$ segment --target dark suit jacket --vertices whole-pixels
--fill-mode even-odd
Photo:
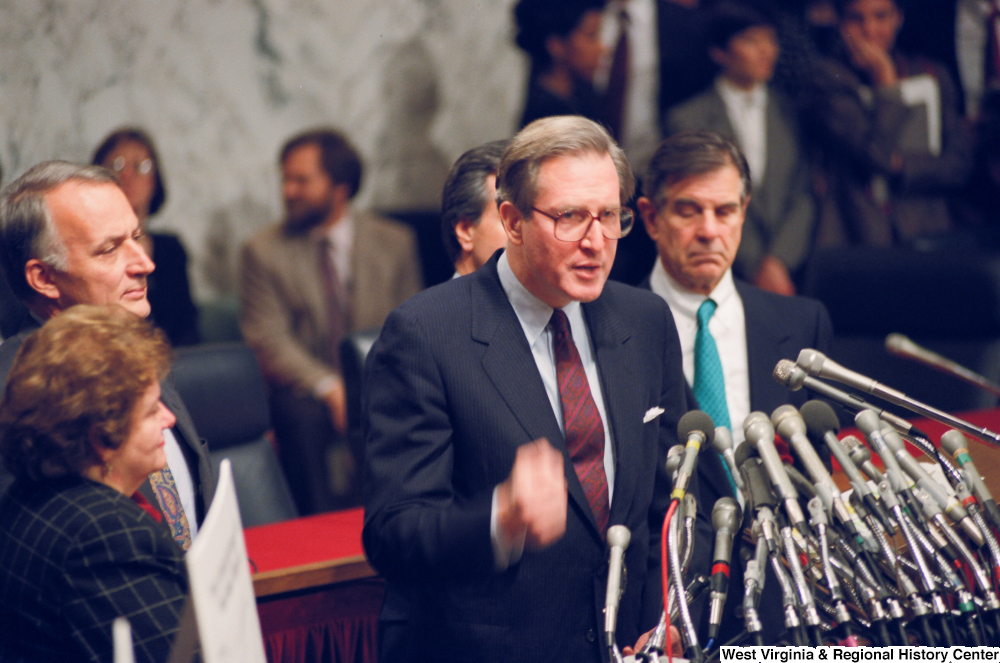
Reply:
[[[198,523],[202,522],[211,503],[215,488],[215,480],[207,445],[197,434],[192,420],[169,376],[161,384],[161,401],[175,414],[176,422],[172,431],[184,455],[195,486],[196,507]],[[28,316],[24,325],[19,333],[0,344],[0,389],[5,388],[10,371],[17,353],[26,337],[39,327],[39,322],[32,316]],[[140,487],[140,491],[155,509],[159,509],[159,504],[147,479]],[[0,496],[12,480],[10,475],[0,463]]]
[[[800,137],[793,106],[781,93],[772,88],[768,92],[765,122],[766,126],[766,173],[760,182],[754,182],[734,269],[743,278],[752,279],[766,254],[774,255],[793,273],[802,266],[811,248],[815,223],[815,207],[811,186],[811,173],[803,151],[800,147]],[[668,134],[689,130],[708,130],[737,139],[723,100],[713,84],[705,91],[668,112],[666,123]]]
[[[367,359],[365,386],[366,474],[364,545],[370,561],[388,580],[390,593],[409,595],[415,649],[407,660],[529,661],[544,660],[600,661],[602,657],[603,606],[607,568],[606,547],[577,478],[524,333],[496,274],[498,253],[475,274],[445,283],[414,297],[391,314]],[[598,299],[583,306],[595,352],[615,446],[616,470],[610,524],[625,524],[633,534],[626,556],[628,579],[619,614],[618,642],[631,645],[641,629],[652,628],[659,614],[659,531],[669,499],[664,463],[667,448],[676,443],[676,423],[683,411],[684,389],[677,337],[671,314],[660,297],[609,281]],[[544,436],[564,455],[569,497],[566,534],[543,552],[526,551],[518,564],[496,573],[490,536],[491,491],[509,475],[518,446]],[[659,405],[665,413],[644,425],[644,413]],[[383,615],[396,607],[388,602]]]
[[[104,663],[112,659],[112,621],[122,615],[130,621],[137,663],[161,663],[167,659],[188,589],[182,553],[164,529],[128,497],[108,487],[75,475],[33,484],[17,482],[0,502],[0,660],[4,650],[32,661]]]
[[[735,284],[744,306],[747,344],[751,411],[763,411],[769,416],[778,406],[789,403],[799,407],[810,397],[805,390],[791,391],[776,382],[772,376],[775,365],[782,359],[795,359],[802,348],[812,348],[826,352],[832,340],[832,326],[826,308],[818,301],[802,297],[788,297],[775,294],[736,280]],[[699,513],[710,513],[715,503],[722,496],[733,496],[720,456],[709,448],[700,453],[697,470],[699,485],[697,496]],[[718,643],[724,643],[743,629],[743,620],[735,613],[742,605],[744,566],[739,556],[741,536],[737,536],[732,559],[729,586]],[[772,643],[784,629],[780,590],[776,579],[769,570],[760,602],[760,614],[764,629],[765,642]],[[714,536],[711,526],[700,519],[695,550],[712,551]],[[690,572],[709,575],[711,559],[707,554],[695,555]],[[703,617],[700,604],[693,611],[693,618]],[[748,526],[753,514],[746,513],[743,526]],[[699,407],[689,390],[690,407]],[[649,287],[648,278],[643,285]]]

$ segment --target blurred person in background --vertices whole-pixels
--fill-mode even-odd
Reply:
[[[109,662],[113,656],[112,622],[119,616],[129,620],[137,663],[159,663],[167,660],[188,589],[182,553],[157,513],[137,490],[150,474],[165,468],[164,430],[174,425],[174,414],[160,401],[160,382],[169,371],[170,347],[161,331],[117,305],[73,307],[53,318],[24,341],[14,363],[0,406],[0,457],[17,480],[0,502],[0,660],[43,662]]]
[[[954,230],[949,199],[965,184],[973,162],[972,138],[960,115],[958,92],[945,66],[924,57],[904,54],[895,46],[904,18],[902,0],[836,0],[842,44],[840,56],[819,62],[815,76],[819,92],[809,113],[819,120],[824,148],[830,159],[830,192],[838,214],[823,216],[816,243],[821,246],[854,245],[887,246],[938,237]]]
[[[498,140],[475,147],[462,154],[452,167],[443,189],[442,198],[442,239],[449,257],[454,265],[456,276],[466,275],[476,270],[488,261],[495,251],[505,246],[507,239],[499,214],[496,198],[496,175],[502,153],[508,141]]]
[[[526,100],[520,123],[522,127],[537,119],[555,115],[580,115],[597,121],[601,114],[600,102],[593,86],[594,79],[605,53],[601,38],[602,12],[606,0],[520,0],[514,10],[517,32],[516,43],[529,56],[531,63]]]
[[[188,256],[180,240],[174,233],[150,232],[147,227],[148,220],[161,209],[166,199],[166,189],[156,148],[146,131],[136,128],[124,128],[115,131],[104,139],[93,155],[92,164],[104,166],[113,172],[140,222],[143,232],[140,243],[156,264],[156,270],[147,278],[152,320],[163,329],[175,347],[199,343],[198,313],[191,296],[187,268]]]
[[[713,86],[668,112],[666,123],[669,133],[698,130],[715,132],[735,141],[746,156],[754,186],[754,194],[749,203],[734,267],[737,276],[761,288],[783,295],[795,295],[796,289],[793,278],[807,258],[813,237],[815,209],[808,166],[800,141],[795,108],[787,97],[770,85],[779,55],[779,49],[775,19],[763,11],[739,2],[724,2],[713,8],[710,21],[708,54],[721,70]]]

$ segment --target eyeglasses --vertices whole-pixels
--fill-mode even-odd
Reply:
[[[554,220],[554,236],[561,241],[572,242],[579,241],[586,236],[595,220],[599,222],[603,236],[608,239],[617,240],[627,235],[633,227],[633,213],[631,209],[626,207],[612,208],[604,210],[595,215],[586,209],[570,209],[554,215],[532,206],[532,210]]]
[[[121,173],[127,165],[131,167],[133,173],[143,175],[147,175],[152,171],[153,163],[151,159],[147,158],[135,163],[128,164],[123,156],[118,156],[112,163],[112,170],[116,173]]]

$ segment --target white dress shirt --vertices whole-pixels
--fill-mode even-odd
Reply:
[[[723,370],[726,392],[726,401],[731,423],[734,446],[738,446],[744,439],[743,422],[750,412],[750,395],[746,332],[744,307],[737,291],[730,268],[710,296],[717,304],[717,308],[709,323],[709,330],[715,340]],[[693,385],[694,373],[694,348],[697,331],[697,310],[707,297],[684,290],[665,271],[662,260],[658,258],[651,274],[650,281],[652,291],[664,298],[671,310],[677,328],[682,354],[684,375],[689,385]]]
[[[523,329],[560,430],[565,434],[561,400],[559,391],[554,350],[554,335],[548,325],[554,309],[530,293],[513,274],[506,252],[500,256],[497,267],[501,284]],[[571,333],[581,359],[593,397],[603,423],[605,443],[604,448],[604,464],[608,487],[609,507],[613,498],[613,491],[615,471],[613,445],[593,348],[580,303],[575,300],[562,309],[569,320]],[[519,541],[503,541],[497,523],[497,498],[494,490],[491,518],[491,536],[493,543],[496,566],[500,571],[518,560],[523,549],[523,533]]]
[[[181,506],[189,524],[192,540],[196,537],[198,530],[195,490],[193,478],[182,450],[171,428],[163,430],[165,444],[164,448],[167,459],[167,464],[173,477],[179,495]]]
[[[764,180],[767,158],[766,114],[768,99],[767,85],[762,83],[756,85],[749,91],[736,87],[723,76],[716,78],[715,87],[725,106],[730,123],[733,127],[738,142],[747,160],[752,180],[756,186]]]

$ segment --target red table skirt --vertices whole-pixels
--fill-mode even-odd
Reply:
[[[374,663],[377,659],[377,630],[378,616],[384,592],[384,581],[379,578],[370,578],[318,589],[311,589],[271,599],[263,597],[257,601],[267,658],[270,663]]]

